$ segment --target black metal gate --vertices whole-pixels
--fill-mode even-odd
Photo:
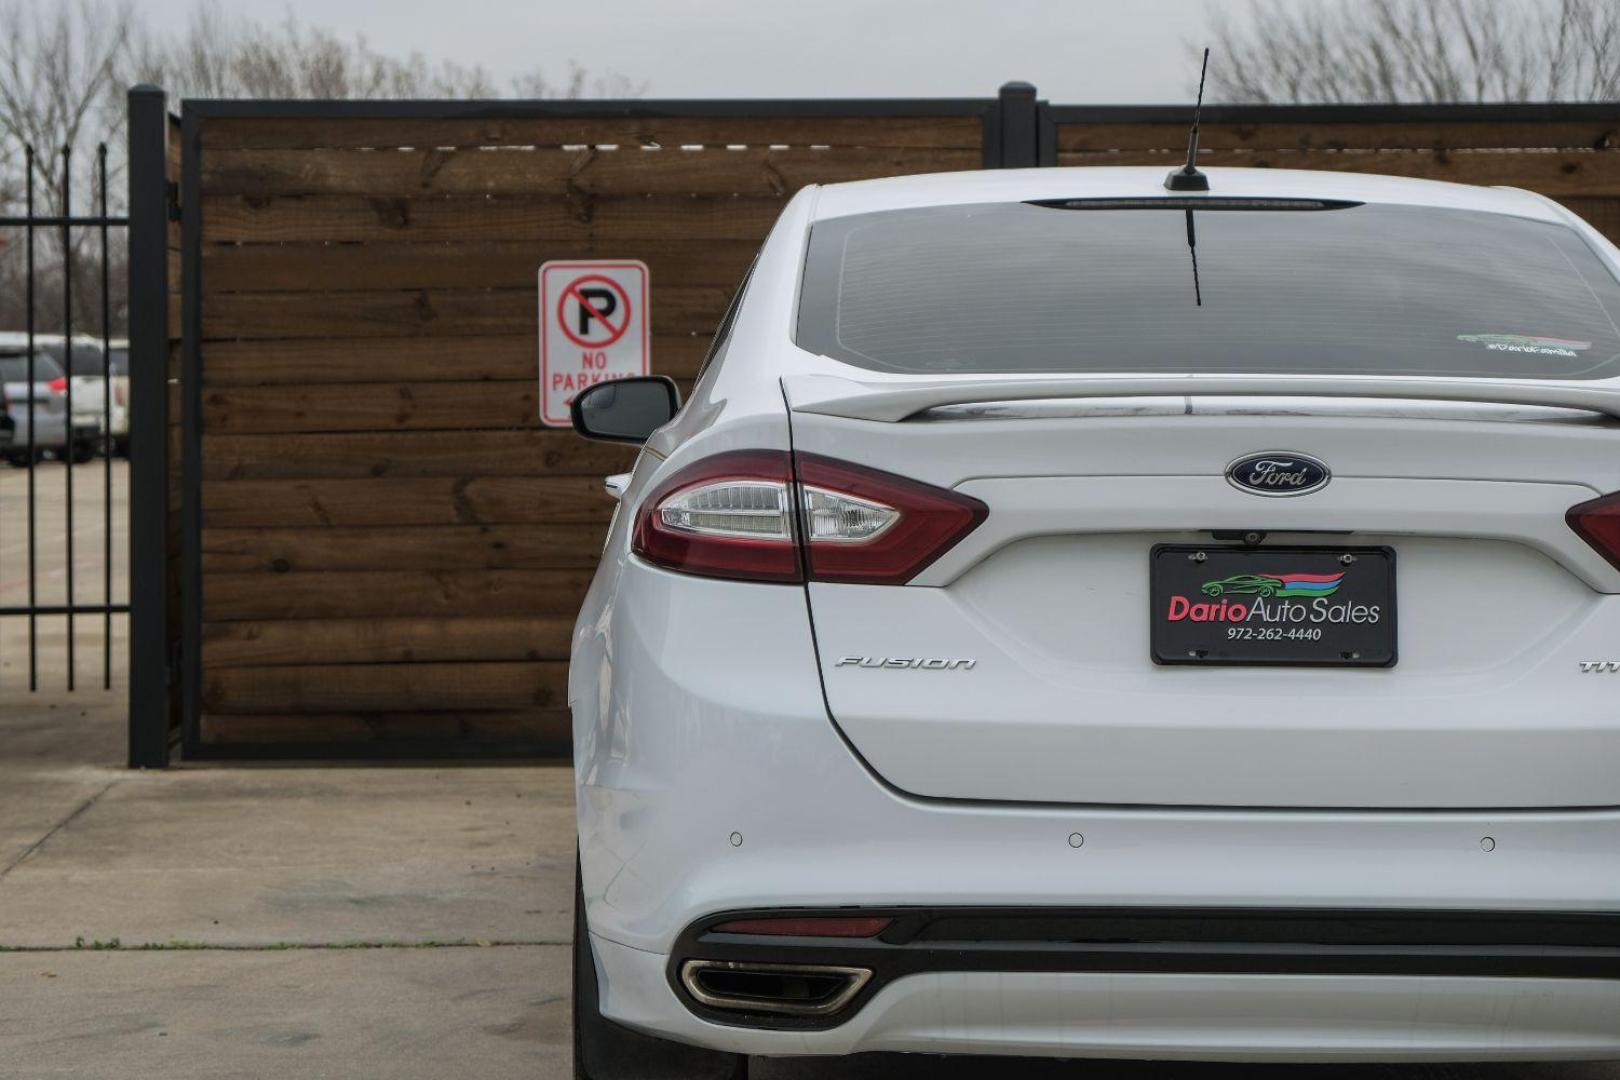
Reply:
[[[94,213],[74,214],[73,147],[56,150],[46,168],[33,146],[25,148],[24,214],[0,217],[0,226],[21,237],[23,298],[19,326],[6,326],[0,340],[0,456],[26,479],[7,474],[0,486],[0,534],[9,534],[13,543],[0,548],[8,564],[0,568],[0,632],[21,623],[24,631],[0,636],[0,644],[26,651],[25,680],[29,691],[80,686],[78,639],[88,618],[100,627],[99,684],[109,690],[114,681],[114,617],[128,614],[127,593],[115,577],[115,535],[125,530],[114,514],[114,489],[122,485],[122,467],[113,460],[127,448],[128,349],[115,349],[114,273],[112,268],[129,219],[109,213],[107,146],[97,146],[89,191]],[[42,663],[41,632],[52,619],[65,629],[60,649],[47,649]],[[88,281],[100,294],[88,307],[90,318],[76,317],[77,289]],[[100,483],[99,506],[75,506],[88,474]],[[100,534],[87,552],[75,534],[98,523]],[[42,173],[54,178],[49,188],[38,181]],[[60,561],[59,573],[41,564]],[[55,309],[42,319],[41,307]]]

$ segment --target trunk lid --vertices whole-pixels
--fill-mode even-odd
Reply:
[[[1392,389],[1354,381],[1303,388],[1296,380],[1218,384],[1215,397],[1170,395],[1139,380],[1119,380],[1098,398],[1027,380],[897,380],[887,389],[819,376],[787,380],[795,447],[970,494],[990,507],[986,522],[905,587],[810,583],[808,590],[830,715],[858,753],[890,784],[921,797],[1077,804],[1374,808],[1488,808],[1620,805],[1620,716],[1613,679],[1580,670],[1582,662],[1620,659],[1620,573],[1565,525],[1568,508],[1620,487],[1620,436],[1613,388],[1494,384]],[[1156,545],[1241,546],[1244,533],[1264,533],[1260,548],[1389,548],[1395,555],[1397,661],[1390,667],[1167,666],[1151,657],[1151,553]],[[1331,482],[1302,498],[1260,498],[1227,482],[1228,463],[1277,448],[1309,455],[1331,467]],[[1292,397],[1233,397],[1263,391]]]

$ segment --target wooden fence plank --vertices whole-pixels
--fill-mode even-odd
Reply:
[[[528,430],[514,431],[382,432],[292,435],[228,435],[206,431],[203,437],[203,479],[208,481],[318,479],[370,481],[380,479],[483,476],[587,476],[595,484],[605,475],[629,470],[636,456],[635,448],[584,440],[569,430]],[[442,486],[431,489],[437,499],[442,493]]]
[[[1612,242],[1620,245],[1620,197],[1595,198],[1591,197],[1568,197],[1558,200],[1566,207],[1583,218]]]
[[[218,388],[205,391],[203,399],[203,424],[207,430],[223,433],[323,432],[397,430],[496,429],[539,427],[537,382],[532,379],[519,382],[472,382],[454,383],[331,385],[305,388],[296,386]]]
[[[592,577],[585,571],[480,570],[476,571],[398,571],[267,574],[257,572],[208,574],[203,583],[203,613],[205,621],[419,617],[575,616]]]
[[[444,382],[533,381],[538,378],[538,345],[535,333],[516,335],[439,338],[364,338],[215,341],[202,344],[203,383],[207,387]],[[712,334],[653,335],[651,342],[653,371],[677,378],[693,378],[709,348]]]
[[[240,148],[563,146],[584,144],[635,146],[719,145],[877,147],[949,147],[973,150],[982,146],[982,124],[978,117],[800,117],[476,118],[435,120],[374,118],[209,118],[200,126],[204,151]]]
[[[374,242],[361,245],[289,244],[211,245],[204,248],[201,281],[205,293],[248,291],[331,291],[435,288],[534,287],[539,266],[548,260],[634,257],[646,263],[655,289],[667,284],[736,287],[759,247],[753,240],[637,240],[633,242],[574,240],[564,243],[458,243],[423,244]]]
[[[274,744],[349,745],[380,741],[431,741],[467,744],[556,743],[565,747],[570,737],[571,719],[568,710],[535,708],[521,711],[386,713],[247,714],[203,714],[200,726],[202,742],[215,747]]]
[[[203,572],[359,570],[592,569],[598,560],[605,537],[605,527],[595,524],[549,525],[425,526],[395,528],[205,529],[202,535]]]
[[[1609,121],[1509,122],[1421,122],[1355,123],[1333,122],[1235,124],[1205,120],[1200,126],[1200,147],[1209,150],[1317,150],[1528,149],[1596,149],[1620,145],[1620,113]],[[1158,150],[1185,155],[1187,124],[1057,124],[1057,147],[1060,152]]]
[[[203,660],[208,668],[286,665],[528,660],[568,660],[574,619],[570,614],[545,617],[522,616],[446,618],[316,619],[209,623],[203,627]]]
[[[238,195],[252,198],[314,194],[346,194],[370,197],[537,195],[565,196],[578,192],[602,195],[734,195],[783,196],[811,183],[835,183],[885,176],[976,169],[982,164],[979,149],[893,148],[765,148],[647,149],[631,146],[614,150],[542,148],[538,149],[218,150],[204,156],[201,190],[209,196]]]
[[[1311,169],[1383,174],[1483,185],[1504,185],[1528,188],[1550,196],[1620,196],[1620,151],[1565,151],[1514,153],[1491,151],[1463,151],[1319,152],[1222,150],[1200,153],[1199,164],[1205,168],[1233,167]],[[1109,165],[1162,165],[1168,168],[1176,164],[1177,153],[1136,151],[1094,154],[1063,151],[1058,154],[1059,165],[1086,166]]]
[[[462,711],[562,708],[566,702],[566,661],[530,661],[526,662],[437,663],[385,665],[344,665],[211,668],[203,678],[202,707],[212,713],[272,713]]]
[[[468,335],[486,336],[538,334],[537,288],[531,283],[522,288],[501,289],[235,293],[209,295],[203,301],[203,339],[339,338],[421,336],[456,338]],[[662,335],[709,333],[715,328],[735,289],[729,285],[687,286],[666,284],[656,287],[650,300],[652,325]]]
[[[679,239],[762,240],[786,203],[784,199],[752,197],[679,198],[432,198],[402,199],[336,195],[274,198],[255,200],[226,196],[203,199],[202,224],[204,243],[409,241],[415,243],[504,241],[518,242],[675,240]]]
[[[202,486],[202,515],[205,528],[244,527],[464,525],[538,523],[603,524],[610,517],[614,501],[603,492],[599,478],[567,476],[491,476],[481,477],[205,481]]]

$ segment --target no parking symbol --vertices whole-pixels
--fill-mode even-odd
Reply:
[[[593,261],[551,261],[540,266],[540,336],[541,420],[548,425],[566,426],[570,423],[569,406],[575,394],[595,383],[648,373],[650,362],[648,304],[648,270],[643,263],[633,260],[597,260]]]

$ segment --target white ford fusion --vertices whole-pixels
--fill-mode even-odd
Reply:
[[[575,400],[574,424],[586,435],[646,443],[632,474],[611,482],[621,504],[575,634],[571,680],[580,856],[575,1021],[581,1076],[740,1076],[747,1056],[885,1051],[1233,1059],[1460,1059],[1620,1057],[1620,415],[1620,252],[1558,204],[1526,192],[1332,173],[1211,170],[1209,192],[1167,192],[1161,171],[1100,167],[916,177],[805,189],[788,204],[737,297],[685,408],[660,379],[604,383]]]

